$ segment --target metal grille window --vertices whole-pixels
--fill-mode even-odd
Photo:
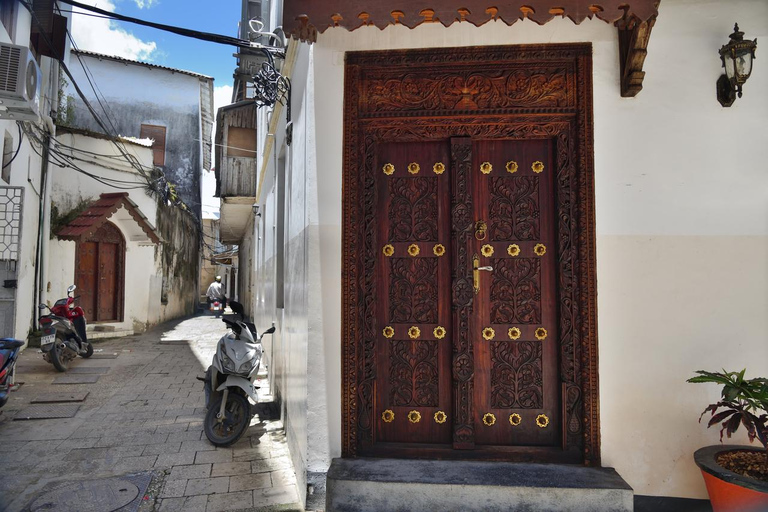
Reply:
[[[22,224],[23,189],[20,187],[0,187],[0,260],[12,260],[17,261],[19,258],[19,243]]]

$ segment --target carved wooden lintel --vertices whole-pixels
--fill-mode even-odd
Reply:
[[[655,15],[646,21],[642,21],[635,17],[625,18],[615,23],[619,32],[620,77],[621,97],[633,97],[642,90],[643,80],[646,73],[642,70],[646,54],[651,32],[656,19]]]

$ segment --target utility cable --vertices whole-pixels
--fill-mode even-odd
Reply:
[[[211,42],[239,47],[252,48],[251,42],[243,39],[206,32],[157,23],[123,15],[78,2],[74,0],[59,0],[62,2],[85,10],[103,15],[113,19],[150,27],[184,36]]]

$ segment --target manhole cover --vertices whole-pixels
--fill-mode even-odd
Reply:
[[[49,419],[56,418],[69,418],[74,417],[80,408],[80,404],[35,404],[27,407],[18,412],[14,418],[14,420]]]
[[[118,478],[85,482],[70,482],[46,493],[34,501],[30,507],[31,512],[41,511],[74,512],[111,512],[127,505],[133,501],[139,495],[139,487],[126,480]]]

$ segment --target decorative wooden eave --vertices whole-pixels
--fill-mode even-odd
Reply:
[[[283,26],[288,34],[295,39],[311,43],[317,41],[317,35],[332,27],[343,27],[349,30],[354,30],[362,26],[375,26],[382,30],[388,26],[400,24],[412,29],[424,23],[440,23],[447,27],[456,22],[467,22],[480,26],[490,21],[500,20],[510,26],[519,20],[528,19],[542,25],[555,18],[566,17],[578,25],[586,19],[596,17],[608,23],[612,23],[618,28],[621,66],[621,96],[626,97],[635,96],[642,88],[644,73],[642,69],[652,28],[658,15],[659,0],[522,0],[526,3],[504,0],[497,2],[478,0],[446,1],[390,0],[385,2],[380,0],[285,0],[283,12]]]
[[[56,234],[59,239],[74,241],[85,241],[91,236],[114,214],[123,207],[146,235],[149,240],[156,244],[161,243],[161,238],[139,209],[137,204],[129,198],[128,193],[104,193],[85,210],[74,219],[60,229]]]

